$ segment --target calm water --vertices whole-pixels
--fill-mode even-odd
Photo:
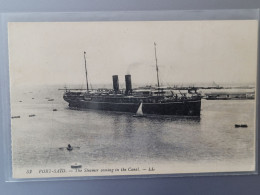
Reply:
[[[48,167],[57,166],[64,167],[73,162],[80,162],[84,165],[93,166],[97,164],[131,163],[135,164],[140,163],[144,164],[147,163],[154,164],[161,163],[165,164],[182,163],[200,163],[202,166],[219,162],[223,164],[230,163],[235,167],[242,163],[246,166],[250,167],[254,166],[255,139],[254,100],[216,101],[202,100],[202,110],[200,118],[171,117],[158,116],[139,118],[132,117],[132,114],[89,110],[81,111],[69,109],[67,103],[62,99],[63,91],[58,91],[56,87],[46,88],[16,90],[12,90],[12,116],[20,115],[21,118],[11,120],[12,124],[13,162],[13,167],[18,169],[28,167]],[[66,147],[68,144],[81,147],[70,152],[58,148],[62,147]],[[248,128],[234,128],[235,123],[244,123],[248,124]],[[55,101],[48,101],[48,98],[53,98]],[[35,117],[29,117],[30,114],[35,114]],[[56,113],[52,109],[57,109]]]

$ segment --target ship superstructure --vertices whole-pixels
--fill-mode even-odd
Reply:
[[[158,71],[157,59],[156,52],[156,44],[154,44],[155,50],[156,69],[157,75],[157,87],[142,88],[134,89],[132,87],[131,75],[125,75],[125,88],[120,90],[119,86],[119,82],[118,75],[112,75],[113,89],[103,89],[89,90],[88,86],[87,73],[85,51],[84,54],[86,73],[86,79],[87,89],[85,92],[79,91],[66,90],[63,97],[65,101],[69,102],[69,107],[80,109],[87,109],[102,110],[122,112],[128,112],[135,113],[139,110],[142,109],[143,114],[172,115],[200,116],[201,104],[201,95],[196,92],[196,90],[188,90],[187,93],[176,93],[176,91],[160,86]]]

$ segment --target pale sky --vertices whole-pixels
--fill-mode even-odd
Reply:
[[[154,42],[157,42],[157,54],[160,78],[163,84],[171,83],[226,82],[256,82],[257,52],[257,34],[258,22],[254,20],[226,21],[155,21],[121,22],[39,22],[30,23],[22,22],[9,23],[8,29],[9,41],[9,57],[11,86],[27,85],[56,84],[68,85],[73,84],[85,84],[84,50],[87,54],[87,63],[89,82],[93,84],[112,84],[112,75],[119,74],[119,83],[124,84],[124,75],[128,73],[132,74],[132,81],[136,83],[156,84],[156,78],[154,48]]]

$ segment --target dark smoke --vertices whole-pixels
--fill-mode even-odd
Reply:
[[[131,74],[131,71],[140,67],[141,65],[142,67],[142,63],[138,62],[137,62],[130,64],[127,68],[127,70],[126,74]]]

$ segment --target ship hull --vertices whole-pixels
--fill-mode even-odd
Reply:
[[[201,101],[200,99],[198,100],[188,100],[172,102],[160,103],[143,103],[142,110],[144,114],[171,115],[197,116],[200,116],[201,105]],[[140,104],[141,103],[123,103],[105,102],[101,102],[87,101],[83,99],[81,100],[76,100],[64,99],[69,103],[69,107],[73,108],[82,109],[104,110],[109,111],[123,112],[127,112],[136,113]]]

